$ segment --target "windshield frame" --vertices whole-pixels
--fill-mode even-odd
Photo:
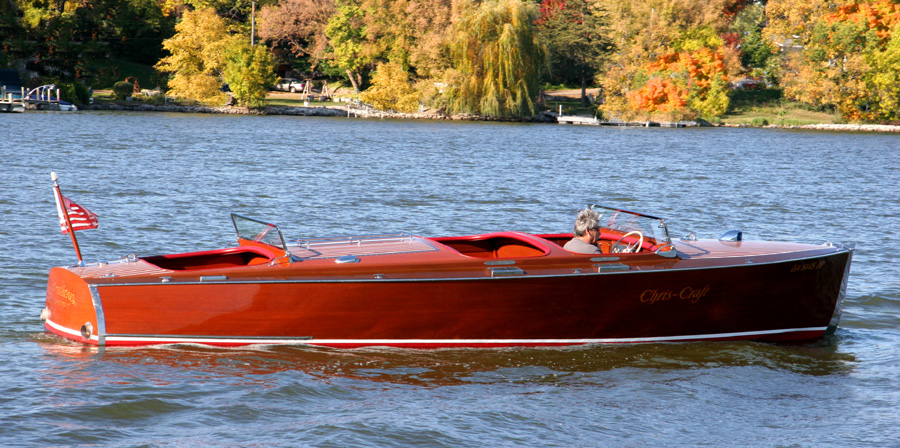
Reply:
[[[654,238],[656,246],[661,247],[672,243],[668,229],[664,219],[659,217],[646,214],[598,204],[589,204],[590,209],[600,214],[599,219],[601,228],[624,234],[633,231],[639,231],[646,237]]]
[[[238,240],[245,240],[274,247],[288,253],[287,246],[282,233],[277,225],[233,213],[230,216],[234,225]]]

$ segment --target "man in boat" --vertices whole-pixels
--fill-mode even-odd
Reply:
[[[564,249],[573,252],[585,254],[597,254],[602,252],[597,245],[600,235],[599,224],[600,214],[590,209],[586,209],[579,212],[576,218],[574,226],[574,238],[565,244]]]

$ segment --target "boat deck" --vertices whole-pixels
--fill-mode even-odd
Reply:
[[[772,255],[789,254],[819,249],[829,245],[816,246],[798,243],[778,243],[759,241],[725,242],[707,239],[695,241],[677,240],[672,242],[683,259],[694,259],[698,258],[713,259],[724,259],[754,257],[762,257]]]
[[[434,251],[439,250],[422,238],[403,233],[395,234],[372,235],[345,237],[315,238],[302,239],[293,244],[289,244],[288,248],[292,255],[305,259],[321,259],[342,257],[351,255],[356,256],[387,255]]]

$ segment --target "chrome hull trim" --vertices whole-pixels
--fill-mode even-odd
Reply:
[[[96,334],[91,336],[91,340],[96,340],[100,346],[105,345],[105,338],[106,334],[105,325],[105,318],[102,304],[97,285],[90,285],[90,291],[97,319],[97,325]]]
[[[853,250],[849,249],[849,256],[844,270],[839,293],[832,318],[829,324],[827,334],[832,334],[836,329],[842,315],[843,307],[846,297],[846,293],[848,285],[850,271],[852,263]]]
[[[490,276],[476,277],[422,278],[393,278],[387,277],[348,279],[335,278],[331,279],[261,280],[225,280],[209,281],[176,281],[172,279],[165,282],[108,283],[96,284],[97,287],[116,286],[156,286],[234,284],[283,284],[348,283],[382,283],[386,281],[393,282],[440,282],[463,281],[495,281],[525,278],[531,279],[581,277],[604,275],[653,274],[664,272],[682,272],[702,270],[735,269],[750,266],[765,266],[769,265],[793,263],[809,260],[832,257],[842,252],[838,251],[833,253],[800,258],[738,265],[713,266],[682,268],[671,268],[655,270],[627,271],[621,270],[603,271],[600,265],[591,265],[595,269],[600,269],[600,272],[593,272],[541,275],[532,275],[528,274],[494,277]]]

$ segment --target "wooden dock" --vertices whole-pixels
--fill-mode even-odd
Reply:
[[[0,112],[6,112],[21,113],[27,110],[61,111],[60,99],[60,91],[53,85],[47,85],[33,89],[27,93],[23,87],[20,92],[10,91],[4,87],[0,87]]]
[[[588,125],[601,125],[600,121],[595,117],[573,116],[567,116],[559,115],[557,118],[557,122],[560,124]]]
[[[576,116],[570,116],[558,115],[556,121],[560,124],[589,125],[600,126],[616,126],[639,127],[661,127],[676,128],[695,127],[700,125],[696,122],[691,121],[689,122],[682,121],[676,122],[657,122],[651,121],[629,122],[618,120],[600,120],[596,117]]]
[[[14,101],[0,100],[0,113],[21,113],[25,111],[25,106],[23,103]]]
[[[23,88],[20,96],[12,92],[8,92],[4,85],[3,87],[0,87],[0,112],[20,113],[25,111],[26,107],[23,99],[24,95],[24,88]]]

